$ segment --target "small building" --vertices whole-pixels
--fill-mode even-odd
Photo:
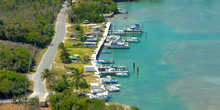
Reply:
[[[89,24],[90,23],[89,20],[85,20],[81,23],[85,24]]]
[[[84,67],[84,71],[87,72],[96,72],[95,67],[91,65],[85,65]]]
[[[96,42],[84,42],[84,47],[96,47]]]
[[[89,36],[84,35],[84,36],[86,39],[86,41],[91,42],[97,42],[98,41],[97,37],[92,35],[87,35]]]
[[[98,32],[102,30],[102,27],[100,26],[94,26],[96,27],[92,27],[91,30],[93,32]]]
[[[99,31],[97,32],[88,32],[84,35],[88,36],[101,37],[102,35],[103,34]]]
[[[72,38],[69,39],[71,40],[78,40],[74,37]]]
[[[86,40],[89,42],[97,42],[99,40],[95,37],[91,38],[87,38]]]
[[[99,84],[97,83],[90,83],[90,90],[97,89],[99,89]]]

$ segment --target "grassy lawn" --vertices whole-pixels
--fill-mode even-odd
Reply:
[[[67,48],[68,53],[71,53],[69,54],[73,56],[75,54],[79,54],[80,56],[87,55],[92,55],[92,50],[94,49],[90,48]]]

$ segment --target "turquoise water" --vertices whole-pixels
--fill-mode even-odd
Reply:
[[[144,33],[140,38],[141,42],[139,43],[130,44],[130,49],[124,49],[112,50],[114,54],[108,55],[102,55],[99,57],[112,57],[116,63],[115,65],[124,65],[128,66],[132,76],[128,78],[116,78],[122,86],[120,92],[116,93],[111,93],[111,101],[117,102],[133,106],[137,106],[143,110],[220,110],[220,29],[220,0],[139,0],[139,2],[120,3],[119,7],[124,8],[130,13],[127,15],[120,15],[112,19],[113,28],[120,29],[127,27],[136,23],[143,24],[144,26],[144,30],[147,34]],[[139,75],[134,71],[132,71],[132,65],[134,61],[140,69]],[[123,18],[127,16],[127,20]]]

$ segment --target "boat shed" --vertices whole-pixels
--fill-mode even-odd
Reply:
[[[92,65],[85,65],[84,67],[84,71],[87,72],[96,72],[95,67]]]
[[[84,47],[96,47],[96,42],[84,42]]]

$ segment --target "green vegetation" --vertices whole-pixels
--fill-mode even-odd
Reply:
[[[70,63],[71,61],[72,60],[68,57],[70,56],[69,53],[68,53],[66,48],[65,48],[63,43],[59,44],[59,47],[57,48],[61,49],[60,59],[61,59],[63,63]]]
[[[8,70],[18,72],[24,73],[28,71],[29,65],[30,67],[31,68],[34,63],[34,59],[32,55],[27,50],[17,47],[19,48],[6,48],[0,49],[1,50],[0,53],[0,69],[3,70]]]
[[[80,88],[81,89],[85,89],[89,87],[89,86],[84,78],[83,72],[82,68],[80,71],[78,68],[75,68],[72,73],[72,75],[68,75],[64,74],[60,75],[59,73],[55,73],[55,72],[48,69],[45,69],[42,73],[42,80],[47,79],[47,83],[49,83],[49,87],[51,88],[48,88],[57,92],[62,92],[69,89],[73,89],[73,88],[77,90]]]
[[[91,22],[103,22],[105,20],[103,16],[103,14],[113,12],[117,13],[118,12],[117,8],[117,4],[115,3],[111,0],[81,0],[76,3],[76,4],[72,6],[72,10],[69,13],[69,18],[70,22],[74,23],[78,23],[83,21],[85,20],[89,20]]]
[[[78,24],[77,23],[74,27],[75,30],[77,31],[81,31],[81,26]]]
[[[25,86],[27,83],[27,87],[29,86],[29,83],[28,82],[26,83],[27,80],[26,76],[22,74],[19,74],[14,72],[2,70],[0,70],[0,96],[1,100],[3,98],[12,97],[16,97],[24,94],[25,92]]]
[[[55,110],[104,110],[105,106],[104,101],[101,101],[97,99],[89,99],[83,96],[80,96],[76,93],[72,93],[69,91],[65,91],[61,93],[57,93],[53,95],[51,95],[49,99],[52,106],[52,109]]]
[[[86,81],[83,77],[85,76],[83,74],[84,70],[83,69],[79,70],[80,69],[75,69],[72,73],[72,75],[71,75],[73,78],[73,84],[75,87],[77,91],[79,88],[79,87],[82,88],[88,88],[89,87]]]
[[[13,41],[14,42],[19,42],[32,44],[37,46],[38,47],[44,47],[51,41],[52,37],[54,34],[53,24],[56,17],[56,16],[61,8],[61,5],[64,0],[0,0],[0,8],[1,12],[0,17],[0,39]]]
[[[124,110],[124,107],[122,105],[118,104],[110,104],[107,106],[107,110]]]
[[[28,110],[39,110],[40,105],[39,104],[39,99],[40,98],[34,97],[33,98],[32,97],[27,105],[28,106]]]
[[[69,88],[70,86],[70,81],[68,80],[68,76],[64,74],[63,74],[61,78],[57,79],[55,79],[52,86],[52,90],[56,91],[57,92],[62,92],[71,88]]]

